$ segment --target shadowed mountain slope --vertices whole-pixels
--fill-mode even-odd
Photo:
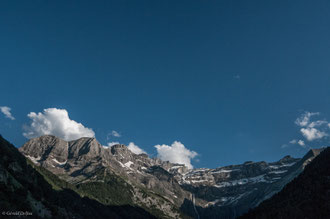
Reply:
[[[77,140],[67,142],[55,136],[47,135],[31,139],[18,150],[37,166],[47,169],[61,179],[77,188],[79,193],[96,200],[106,205],[131,205],[140,206],[158,217],[181,218],[185,215],[194,218],[225,218],[232,219],[245,213],[250,209],[255,207],[281,190],[284,186],[301,173],[307,164],[318,155],[319,150],[309,151],[303,159],[287,156],[276,162],[254,162],[250,161],[243,164],[226,166],[213,169],[206,168],[190,169],[181,164],[172,163],[155,158],[151,158],[146,154],[134,154],[124,145],[115,145],[111,147],[102,146],[95,138],[81,138]]]
[[[35,166],[30,160],[25,158],[13,145],[0,136],[0,152],[1,156],[0,163],[0,202],[1,210],[7,212],[24,211],[33,213],[29,218],[156,218],[142,208],[129,205],[105,205],[97,201],[80,195],[89,188],[82,189],[60,179],[55,175],[49,171],[39,166]],[[14,218],[19,216],[9,216],[7,217]]]
[[[239,218],[241,219],[283,219],[287,218],[294,219],[303,218],[307,219],[330,218],[330,148],[328,147],[319,154],[304,170],[300,175],[291,182],[286,185],[282,191],[262,203],[256,208]],[[313,149],[310,153],[316,152]]]

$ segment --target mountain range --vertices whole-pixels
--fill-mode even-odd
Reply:
[[[281,191],[262,203],[256,208],[243,215],[240,219],[262,219],[285,218],[298,219],[302,218],[311,219],[319,219],[330,218],[330,148],[326,148],[323,152],[312,161],[299,176],[285,186]]]
[[[19,153],[16,148],[1,138],[1,150],[9,153],[10,161],[3,159],[1,164],[0,183],[8,191],[3,202],[10,206],[10,197],[15,196],[11,193],[19,188],[14,181],[27,180],[31,184],[19,183],[24,186],[25,196],[15,198],[23,200],[25,208],[37,213],[41,217],[66,217],[85,218],[92,214],[97,218],[146,218],[150,217],[167,218],[235,218],[258,206],[263,206],[265,200],[274,197],[295,178],[300,175],[313,159],[318,156],[323,149],[312,149],[302,158],[294,158],[287,156],[276,162],[254,162],[250,161],[237,165],[233,165],[211,169],[207,168],[189,169],[182,164],[177,164],[155,158],[151,158],[146,154],[135,154],[124,145],[119,144],[104,148],[95,138],[82,138],[72,141],[65,141],[55,136],[47,135],[32,139],[19,148]],[[41,189],[36,185],[45,185],[46,190],[37,195],[31,188]],[[67,207],[63,197],[68,195],[71,203],[80,203],[73,205],[77,207]],[[38,208],[29,208],[33,203],[37,203]],[[21,174],[22,178],[17,178],[17,171]],[[88,206],[80,211],[81,206]]]
[[[0,135],[0,151],[1,155],[0,164],[0,207],[1,213],[0,218],[23,218],[19,215],[27,215],[28,218],[142,218],[157,218],[141,208],[131,205],[105,205],[84,195],[84,190],[76,187],[64,181],[46,169],[35,165],[28,159],[27,159],[18,151],[16,147],[11,144]]]

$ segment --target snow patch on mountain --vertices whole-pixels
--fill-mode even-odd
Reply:
[[[65,165],[67,162],[67,160],[63,162],[60,162],[54,158],[52,160],[56,163],[60,165]]]
[[[36,158],[32,156],[26,155],[25,156],[30,159],[33,163],[37,164],[39,163],[37,162],[41,160],[41,157],[40,156]]]
[[[135,164],[131,161],[129,161],[124,164],[124,165],[129,168],[130,168],[132,164]]]

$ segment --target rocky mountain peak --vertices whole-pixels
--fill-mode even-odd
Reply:
[[[102,155],[102,150],[104,150],[99,142],[95,138],[91,138],[85,137],[75,140],[69,142],[61,139],[55,136],[50,135],[46,135],[38,138],[31,139],[22,146],[19,150],[22,154],[29,158],[30,160],[36,164],[42,164],[42,166],[58,169],[58,168],[63,166],[67,163],[68,159],[78,160],[82,166],[91,161],[95,159],[99,159]]]
[[[100,156],[101,154],[102,149],[103,149],[101,145],[95,138],[84,137],[77,140],[71,141],[69,143],[69,149],[70,151],[69,158],[83,156],[87,156],[91,158],[94,157]]]
[[[53,156],[58,158],[61,160],[68,156],[68,143],[65,141],[55,136],[51,135],[46,135],[38,138],[35,138],[31,139],[27,142],[20,148],[19,149],[23,154],[29,156],[30,156],[32,160],[34,157],[34,161],[43,160],[47,159],[47,157]]]
[[[322,151],[326,149],[326,147],[322,147],[324,148],[315,149],[311,149],[310,152],[314,155],[312,156],[316,156],[319,155]]]
[[[111,148],[110,149],[112,154],[124,154],[131,153],[131,151],[127,148],[128,147],[122,144],[118,144],[111,146]]]
[[[53,136],[42,136],[42,137],[30,140],[19,149],[23,154],[36,164],[46,168],[71,183],[79,183],[96,181],[101,179],[95,177],[100,170],[105,169],[125,179],[129,183],[157,193],[160,197],[164,197],[174,203],[190,216],[195,217],[197,215],[189,215],[189,212],[195,212],[194,208],[198,208],[201,215],[209,215],[209,211],[227,218],[234,218],[236,213],[240,214],[246,212],[249,208],[257,206],[260,202],[276,193],[300,173],[307,164],[318,154],[321,150],[312,150],[302,159],[287,156],[276,162],[269,163],[264,161],[258,162],[249,161],[242,164],[226,166],[213,169],[205,168],[189,169],[182,164],[176,164],[156,158],[150,158],[147,154],[137,155],[130,151],[127,146],[119,144],[104,148],[95,138],[82,138],[68,142]],[[143,195],[137,195],[140,202],[151,206],[153,202],[145,202]],[[175,213],[168,210],[169,215],[175,215]],[[228,212],[228,209],[235,209]]]
[[[110,148],[110,152],[113,157],[118,161],[124,164],[127,164],[130,168],[133,164],[134,162],[135,166],[138,158],[138,155],[135,154],[128,149],[128,147],[122,144],[116,144],[118,145],[114,145]],[[148,158],[146,159],[151,159],[149,158]]]
[[[319,149],[313,149],[309,150],[309,152],[302,158],[300,162],[302,163],[301,167],[303,168],[307,165],[317,156],[326,148],[321,148]]]
[[[293,160],[294,158],[293,159],[290,155],[286,155],[286,156],[279,160],[279,162],[289,162]]]
[[[252,161],[247,161],[242,164],[244,165],[249,165],[255,163]]]

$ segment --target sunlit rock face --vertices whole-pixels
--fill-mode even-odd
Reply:
[[[82,138],[68,142],[53,136],[48,135],[30,140],[18,150],[36,164],[44,167],[69,182],[77,184],[97,180],[94,173],[103,168],[121,177],[136,188],[134,196],[137,203],[147,204],[139,189],[143,188],[155,194],[158,198],[150,198],[152,205],[158,206],[159,210],[164,211],[166,215],[173,217],[180,217],[179,211],[194,218],[234,218],[246,212],[282,189],[285,185],[302,172],[304,167],[318,154],[318,150],[310,151],[302,160],[288,156],[274,163],[260,162],[245,162],[244,164],[221,167],[214,169],[203,168],[195,169],[189,169],[181,164],[175,164],[155,158],[151,158],[144,154],[134,154],[124,145],[119,144],[104,148],[95,138]]]

